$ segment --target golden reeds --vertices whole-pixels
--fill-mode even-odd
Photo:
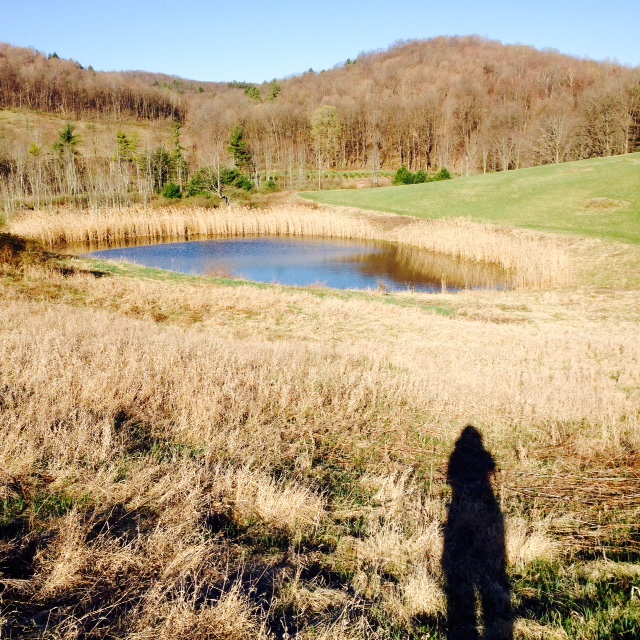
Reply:
[[[397,225],[398,217],[328,208],[314,208],[303,206],[282,206],[264,210],[241,208],[177,208],[147,209],[140,207],[87,211],[35,212],[13,218],[10,231],[19,235],[35,239],[50,247],[66,244],[82,243],[88,247],[137,242],[142,238],[154,241],[212,237],[273,236],[301,236],[388,241],[480,264],[493,265],[503,271],[510,286],[526,288],[544,288],[567,283],[570,279],[570,263],[559,242],[555,239],[463,220],[404,220]]]

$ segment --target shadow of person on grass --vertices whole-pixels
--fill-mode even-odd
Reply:
[[[510,588],[506,570],[505,532],[503,517],[490,482],[490,476],[496,469],[495,461],[489,452],[484,448],[480,432],[472,426],[466,426],[459,437],[449,460],[447,481],[453,491],[444,532],[444,545],[442,564],[446,584],[448,640],[513,640],[513,618],[511,608]],[[477,599],[480,603],[481,617],[477,613]]]

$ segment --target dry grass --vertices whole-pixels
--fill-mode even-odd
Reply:
[[[346,239],[385,240],[460,259],[498,267],[505,272],[510,285],[526,288],[544,288],[567,283],[571,278],[569,261],[559,241],[547,236],[499,228],[462,219],[452,220],[415,220],[408,224],[396,224],[397,217],[338,209],[297,206],[283,206],[265,210],[234,208],[209,209],[199,208],[165,208],[158,210],[134,208],[87,211],[37,212],[17,217],[11,222],[11,231],[19,235],[37,240],[50,247],[76,243],[95,246],[132,242],[142,239],[162,240],[217,236],[231,237],[263,235],[280,236],[310,236]]]
[[[232,506],[234,519],[238,525],[245,527],[256,521],[262,522],[269,527],[286,532],[294,538],[311,535],[320,524],[324,516],[325,506],[322,497],[307,489],[292,482],[278,483],[270,476],[248,469],[243,469],[230,474],[228,473],[217,481],[218,491],[226,485],[229,489],[226,496],[221,496],[222,501]]]
[[[630,202],[620,199],[614,199],[603,197],[599,197],[597,198],[593,198],[585,202],[584,207],[586,211],[617,211],[629,206]]]
[[[544,522],[537,522],[532,525],[521,518],[507,519],[506,528],[506,544],[507,556],[510,563],[521,568],[532,562],[539,560],[552,560],[558,550],[558,544],[548,534]]]
[[[420,637],[416,620],[441,620],[444,604],[440,560],[448,494],[445,482],[447,458],[462,427],[470,421],[479,427],[500,468],[494,482],[506,520],[509,568],[514,580],[542,563],[574,566],[573,550],[610,548],[630,543],[609,533],[637,522],[637,501],[630,490],[640,457],[640,348],[637,318],[627,313],[640,302],[637,290],[620,295],[595,290],[494,292],[466,292],[459,295],[357,295],[251,287],[226,287],[206,281],[157,280],[91,273],[76,259],[61,263],[34,252],[31,260],[17,244],[0,268],[0,526],[0,579],[3,589],[2,632],[7,638],[230,638],[359,638]],[[580,564],[583,580],[638,579],[627,563]],[[515,628],[521,638],[563,637],[554,625],[522,619]],[[586,544],[577,523],[594,534]],[[451,309],[450,318],[432,312],[434,307]]]
[[[515,640],[568,640],[568,635],[563,629],[539,624],[533,621],[523,619],[516,621],[514,632]]]

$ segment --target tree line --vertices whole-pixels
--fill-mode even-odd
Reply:
[[[27,154],[0,158],[0,194],[6,213],[25,206],[37,209],[66,204],[95,207],[106,206],[123,206],[146,201],[158,193],[171,200],[187,196],[206,198],[229,202],[230,198],[254,190],[254,182],[251,177],[252,156],[242,128],[238,126],[232,132],[224,151],[227,164],[221,162],[194,170],[190,169],[187,153],[181,139],[182,128],[179,122],[174,122],[170,139],[167,144],[144,148],[137,133],[126,133],[119,129],[115,135],[113,155],[88,157],[81,152],[82,137],[73,124],[68,123],[58,131],[56,140],[48,147],[32,143]],[[264,186],[267,191],[278,189],[277,184],[273,180]]]
[[[341,168],[395,169],[404,164],[409,170],[430,170],[445,166],[461,174],[507,170],[536,165],[632,152],[640,148],[640,69],[568,57],[552,51],[539,51],[528,47],[503,45],[477,37],[443,38],[397,45],[386,51],[358,56],[356,61],[322,73],[309,72],[282,82],[282,89],[275,100],[254,101],[239,91],[221,93],[213,100],[193,102],[187,122],[201,147],[226,137],[237,121],[243,123],[260,170],[294,170],[301,165]]]
[[[56,54],[47,56],[32,49],[14,47],[0,42],[0,108],[24,108],[54,113],[77,119],[99,115],[110,118],[137,118],[147,120],[170,118],[183,121],[186,116],[186,106],[180,94],[160,90],[121,73],[98,73],[91,68],[85,69],[76,61],[60,59]]]
[[[12,183],[14,192],[35,193],[32,185],[48,183],[48,197],[52,202],[55,194],[101,193],[149,196],[173,182],[182,194],[209,193],[221,196],[224,188],[305,188],[326,186],[326,175],[339,170],[364,171],[374,185],[381,173],[405,168],[404,180],[430,181],[442,168],[465,175],[632,152],[640,149],[640,69],[581,59],[522,46],[507,46],[475,36],[399,43],[385,51],[368,53],[328,71],[312,72],[268,83],[195,83],[151,73],[97,73],[72,61],[48,57],[32,50],[0,45],[0,105],[60,113],[69,119],[102,118],[114,123],[113,154],[90,160],[79,153],[64,156],[51,147],[40,151],[15,149],[10,157],[0,158],[0,176]],[[161,145],[124,153],[114,129],[127,119],[165,122],[179,132]],[[238,140],[244,152],[238,154]]]

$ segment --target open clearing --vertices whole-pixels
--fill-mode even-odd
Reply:
[[[640,153],[628,155],[544,166],[419,185],[373,189],[325,191],[304,193],[304,197],[316,202],[421,217],[437,218],[468,217],[473,220],[559,233],[576,234],[640,244]]]
[[[2,602],[0,629],[7,638],[75,637],[188,638],[444,638],[444,607],[440,561],[449,490],[446,481],[447,459],[464,425],[475,424],[500,468],[493,481],[506,522],[508,563],[517,638],[631,638],[640,635],[640,600],[631,598],[632,587],[640,587],[640,508],[640,246],[608,240],[615,234],[634,235],[623,218],[617,232],[563,237],[559,244],[572,266],[572,281],[505,292],[489,291],[454,294],[394,294],[301,289],[186,276],[132,266],[57,256],[10,235],[0,236],[0,534]],[[321,193],[322,197],[398,198],[462,186],[461,180],[388,191]],[[507,223],[507,197],[483,184],[501,178],[517,191],[516,173],[466,179]],[[87,217],[74,228],[36,217],[12,220],[13,230],[44,240],[47,228],[87,233]],[[553,224],[566,232],[600,215],[622,216],[627,209],[600,202],[581,217],[571,212]],[[570,173],[580,166],[634,165],[631,157],[544,169],[543,176],[594,176],[594,171]],[[578,201],[606,198],[638,204],[627,189],[597,189],[589,181]],[[331,223],[380,230],[364,213],[336,211]],[[147,218],[134,211],[107,219],[113,231]],[[519,223],[532,227],[534,205],[526,205]],[[538,225],[549,229],[551,204]],[[244,211],[249,227],[264,219]],[[269,224],[280,224],[286,216],[272,212]],[[487,199],[497,193],[494,209]]]

